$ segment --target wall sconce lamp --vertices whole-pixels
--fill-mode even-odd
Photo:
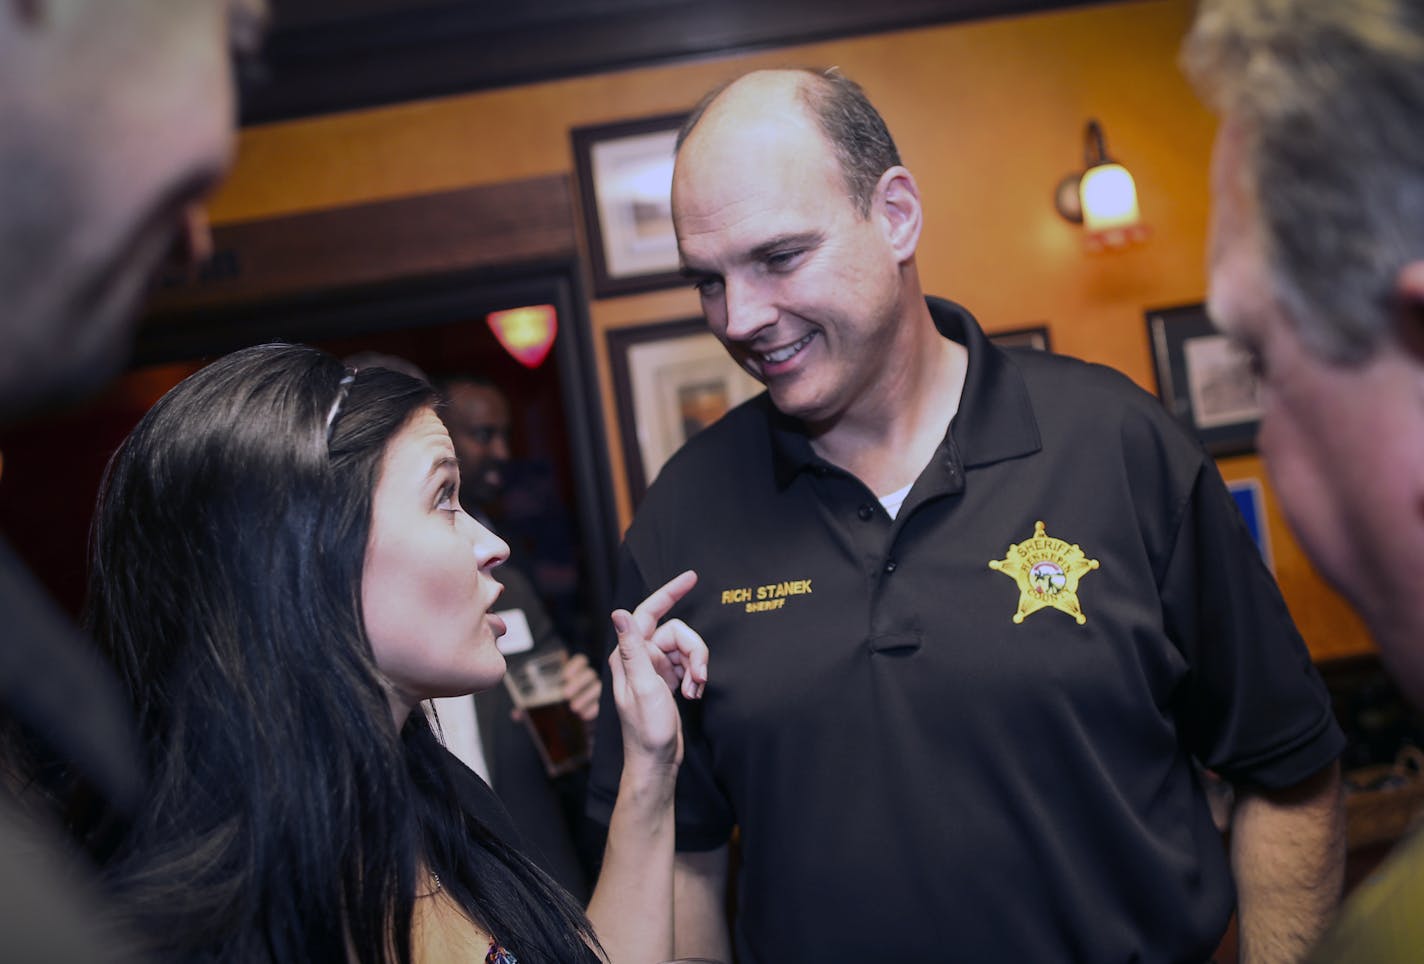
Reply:
[[[1102,128],[1096,120],[1088,120],[1084,135],[1084,170],[1064,176],[1055,190],[1055,207],[1067,221],[1084,225],[1085,244],[1090,251],[1120,248],[1146,239],[1149,230],[1141,222],[1135,185],[1131,173],[1107,155]]]

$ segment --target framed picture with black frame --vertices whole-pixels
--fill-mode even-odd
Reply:
[[[1213,456],[1227,456],[1252,452],[1261,414],[1258,379],[1247,353],[1214,327],[1202,303],[1147,310],[1146,321],[1153,357],[1158,394],[1171,413],[1199,438]]]
[[[608,330],[606,336],[625,465],[631,499],[635,506],[668,458],[687,440],[736,405],[760,392],[763,386],[737,364],[699,317]]]
[[[683,284],[671,215],[670,198],[675,137],[686,116],[685,112],[603,125],[574,128],[570,134],[595,296],[609,297]]]

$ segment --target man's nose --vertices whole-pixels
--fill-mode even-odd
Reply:
[[[179,230],[170,253],[170,261],[176,267],[185,269],[201,264],[211,258],[214,252],[214,243],[206,207],[203,203],[195,202],[185,206],[180,216]]]
[[[508,436],[507,432],[500,431],[494,434],[491,439],[490,448],[491,454],[497,459],[504,461],[508,461],[510,457],[510,450]]]
[[[753,281],[733,281],[729,279],[724,284],[727,324],[726,337],[730,340],[744,342],[752,341],[759,332],[775,323],[777,316],[776,308],[761,285]]]

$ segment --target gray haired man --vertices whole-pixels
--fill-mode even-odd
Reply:
[[[1424,570],[1424,8],[1414,0],[1205,0],[1184,50],[1184,64],[1223,118],[1213,161],[1210,309],[1219,326],[1251,353],[1261,373],[1263,413],[1259,442],[1285,513],[1312,559],[1363,615],[1395,676],[1415,701],[1424,704],[1424,609],[1418,601],[1418,573]],[[1353,899],[1313,959],[1321,961],[1404,962],[1424,955],[1424,837],[1417,835]]]

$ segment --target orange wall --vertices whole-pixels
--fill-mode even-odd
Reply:
[[[247,129],[242,134],[234,175],[214,204],[214,221],[225,223],[571,171],[570,127],[687,109],[712,85],[755,66],[836,65],[863,84],[890,124],[907,166],[918,176],[927,214],[919,264],[926,290],[962,301],[990,328],[1048,322],[1056,349],[1119,368],[1150,390],[1154,387],[1143,309],[1202,300],[1205,292],[1206,173],[1215,120],[1200,105],[1175,65],[1178,46],[1190,20],[1191,0],[1148,0],[1025,17],[946,26],[560,81]],[[1080,231],[1057,217],[1050,198],[1058,179],[1081,164],[1082,125],[1090,115],[1103,123],[1110,151],[1133,170],[1152,235],[1149,243],[1127,252],[1091,256],[1082,249]],[[1316,656],[1341,655],[1368,647],[1363,631],[1338,598],[1321,584],[1280,521],[1268,489],[1267,502],[1278,577]],[[594,302],[590,307],[622,520],[629,518],[602,334],[612,327],[696,315],[698,303],[690,291],[674,290]],[[1223,460],[1227,478],[1262,476],[1256,458]]]

